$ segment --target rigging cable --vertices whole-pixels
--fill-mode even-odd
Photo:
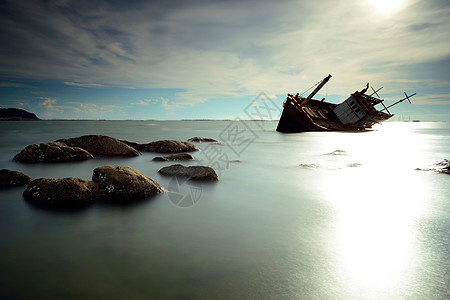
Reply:
[[[322,82],[322,80],[318,82],[313,86],[308,89],[299,95],[302,95],[306,93],[310,90],[314,88]]]

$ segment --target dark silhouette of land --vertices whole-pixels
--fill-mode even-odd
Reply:
[[[21,109],[13,108],[9,108],[3,109],[5,108],[0,108],[0,120],[14,121],[31,120],[41,120],[33,113],[31,113]]]

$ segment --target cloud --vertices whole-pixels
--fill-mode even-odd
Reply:
[[[102,105],[91,103],[77,103],[71,102],[70,105],[64,107],[67,109],[81,114],[82,118],[85,118],[91,116],[101,116],[110,114],[119,110],[119,107],[116,105]]]
[[[96,88],[100,88],[105,87],[105,85],[94,83],[87,83],[71,82],[65,81],[64,84],[66,85],[79,87]]]
[[[64,117],[68,113],[75,113],[75,115],[80,117],[74,119],[80,119],[97,118],[100,116],[107,116],[114,113],[120,113],[122,112],[119,106],[115,105],[104,105],[93,103],[68,102],[63,105],[59,105],[57,99],[49,97],[38,97],[38,99],[43,101],[39,105],[44,107],[46,111],[45,114],[46,117],[54,117],[52,116]]]
[[[19,100],[15,100],[14,103],[15,107],[21,108],[25,108],[30,106],[30,102],[29,101]]]
[[[20,83],[8,82],[0,82],[0,88],[4,87],[8,87],[23,88],[34,88],[34,86],[29,85]]]
[[[448,94],[432,94],[424,96],[415,96],[415,97],[411,99],[412,103],[418,105],[450,105],[450,93]]]
[[[173,99],[160,100],[165,109],[175,109],[206,102],[213,97],[256,96],[262,91],[272,94],[303,91],[330,73],[334,76],[328,85],[330,93],[345,95],[359,88],[368,81],[377,85],[384,85],[386,90],[396,92],[416,88],[419,80],[429,85],[450,81],[449,75],[435,79],[418,77],[419,67],[450,57],[450,7],[438,2],[414,1],[395,15],[383,16],[377,14],[361,2],[333,1],[310,2],[285,0],[280,2],[266,1],[135,1],[125,4],[118,1],[25,1],[3,1],[0,7],[0,39],[7,41],[0,51],[0,76],[60,80],[70,86],[93,88],[105,87],[168,88],[184,89]],[[142,100],[138,105],[146,105],[146,100]]]
[[[133,103],[132,104],[132,105],[143,106],[148,106],[152,104],[156,104],[162,102],[161,100],[165,99],[161,97],[160,99],[148,99],[140,100],[139,102]]]
[[[162,97],[151,99],[147,99],[141,100],[138,102],[132,103],[132,105],[143,106],[147,106],[151,105],[160,104],[164,109],[168,110],[172,110],[182,108],[189,105],[193,105],[192,102],[194,101],[186,101],[186,98],[189,98],[189,96],[181,96],[182,100],[174,101],[169,101],[169,99],[164,97]],[[179,94],[178,97],[180,97]]]
[[[62,111],[57,105],[56,107],[57,101],[55,98],[47,97],[39,97],[37,98],[43,101],[39,104],[42,106],[46,109],[47,112],[60,112]]]

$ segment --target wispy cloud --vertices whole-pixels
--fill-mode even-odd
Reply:
[[[39,97],[38,99],[42,100],[43,101],[39,104],[44,107],[47,112],[55,112],[55,111],[59,112],[63,111],[57,106],[56,107],[57,101],[55,98],[47,97]]]
[[[179,100],[172,100],[172,101],[167,98],[163,97],[158,97],[160,98],[148,99],[144,99],[134,103],[132,103],[132,105],[141,106],[147,106],[159,104],[160,105],[166,110],[172,110],[182,108],[189,105],[193,105],[194,102],[184,100],[187,98],[182,97],[183,100],[177,99]],[[179,98],[179,93],[178,96]]]
[[[64,84],[70,86],[82,87],[91,88],[101,88],[106,86],[101,84],[95,83],[87,83],[73,82],[65,81]]]
[[[132,105],[143,106],[148,106],[152,104],[162,103],[161,102],[166,98],[161,98],[157,99],[145,99],[141,100],[138,102],[132,103]]]
[[[65,109],[71,110],[75,112],[80,114],[84,118],[87,116],[98,116],[107,115],[113,112],[119,111],[118,110],[118,106],[116,105],[102,105],[91,103],[75,103],[71,102],[70,105],[66,106],[65,105]]]
[[[21,108],[23,108],[21,109],[26,108],[30,106],[30,101],[22,100],[15,100],[14,103],[15,107]]]
[[[10,82],[0,82],[0,89],[1,87],[5,87],[22,88],[34,88],[34,86],[26,84]]]
[[[38,104],[45,109],[44,115],[47,117],[65,117],[68,113],[72,116],[79,116],[80,119],[93,118],[97,118],[103,116],[107,116],[113,113],[121,112],[120,106],[114,105],[110,105],[90,103],[71,102],[67,102],[64,104],[58,104],[58,100],[54,98],[50,97],[38,97],[38,99],[42,101]]]
[[[411,101],[415,104],[420,105],[435,105],[433,104],[440,105],[450,105],[450,93],[448,94],[432,94],[424,96],[418,96],[414,97]]]

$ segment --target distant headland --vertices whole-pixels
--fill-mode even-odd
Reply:
[[[13,121],[34,120],[41,120],[33,113],[31,113],[21,109],[13,108],[0,108],[0,120],[3,121]]]

